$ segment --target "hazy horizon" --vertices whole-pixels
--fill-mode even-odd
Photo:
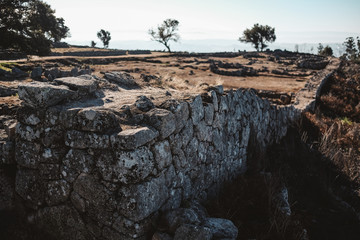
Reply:
[[[360,16],[357,11],[360,7],[360,0],[344,0],[340,2],[336,0],[305,0],[299,1],[277,0],[270,1],[266,0],[169,0],[80,0],[76,1],[64,0],[45,0],[56,12],[56,16],[65,18],[65,23],[70,29],[71,37],[63,40],[72,44],[79,43],[89,45],[92,40],[98,43],[97,47],[102,45],[96,34],[101,28],[111,32],[110,48],[121,48],[120,42],[132,49],[140,49],[144,46],[150,46],[150,50],[156,49],[160,50],[165,49],[158,43],[151,44],[148,30],[158,25],[167,18],[174,18],[180,22],[179,31],[181,38],[180,44],[172,44],[174,50],[192,51],[195,46],[200,42],[204,43],[214,39],[213,44],[223,46],[223,41],[233,41],[222,49],[245,49],[250,47],[243,46],[237,40],[245,29],[251,27],[256,23],[265,24],[275,28],[277,38],[273,45],[335,43],[343,43],[346,37],[353,37],[360,36]],[[209,51],[218,47],[208,46]],[[134,47],[131,42],[141,44]],[[195,45],[189,43],[198,41]]]

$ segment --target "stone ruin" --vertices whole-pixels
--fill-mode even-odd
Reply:
[[[24,204],[28,220],[38,228],[59,239],[146,239],[163,214],[170,222],[178,216],[195,214],[194,221],[184,225],[170,224],[168,233],[179,239],[183,236],[201,236],[205,239],[236,239],[237,229],[223,234],[217,227],[222,225],[222,230],[234,228],[230,221],[205,217],[200,207],[180,208],[184,202],[202,201],[217,195],[222,185],[246,171],[249,144],[255,144],[258,150],[262,151],[285,136],[289,127],[298,121],[302,112],[311,109],[322,84],[339,67],[339,61],[334,59],[324,71],[304,90],[300,92],[294,105],[280,106],[274,105],[256,95],[254,91],[242,89],[224,92],[222,86],[212,87],[208,92],[183,99],[176,99],[170,96],[161,103],[152,104],[150,99],[143,96],[141,100],[125,105],[109,101],[108,91],[101,90],[99,80],[91,77],[73,77],[56,79],[54,84],[37,82],[20,85],[18,93],[24,104],[18,112],[17,123],[8,128],[10,146],[6,147],[7,142],[2,143],[2,166],[17,165],[15,189],[6,188],[1,197],[11,207],[11,200],[17,196]],[[159,232],[154,235],[160,240],[163,233]],[[2,176],[0,171],[1,181],[8,181]],[[117,94],[127,95],[126,90]],[[11,154],[11,146],[16,146]]]

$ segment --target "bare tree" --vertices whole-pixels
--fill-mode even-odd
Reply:
[[[181,38],[180,37],[178,33],[177,34],[179,23],[180,22],[174,19],[165,19],[162,24],[158,26],[156,30],[150,28],[148,32],[151,36],[151,40],[156,41],[162,44],[166,47],[169,52],[171,52],[169,41],[179,42],[177,41]]]

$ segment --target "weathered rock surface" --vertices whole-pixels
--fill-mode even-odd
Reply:
[[[230,220],[217,218],[209,218],[205,221],[204,226],[210,229],[212,233],[214,238],[223,239],[236,239],[238,234],[238,230],[237,228]]]
[[[213,236],[210,229],[206,227],[193,225],[189,224],[184,224],[176,230],[174,237],[174,240],[191,240],[195,239],[202,240],[209,240],[213,239]]]
[[[217,194],[225,182],[232,180],[246,169],[249,144],[255,144],[261,151],[271,144],[279,141],[287,133],[287,128],[299,119],[303,105],[275,106],[258,97],[253,90],[239,90],[226,92],[219,86],[212,88],[210,92],[183,100],[168,99],[166,103],[156,103],[157,109],[146,100],[137,107],[135,101],[124,106],[106,105],[110,108],[102,107],[106,103],[95,99],[83,99],[76,102],[66,102],[76,94],[69,87],[38,83],[20,87],[19,93],[27,106],[22,107],[18,114],[15,138],[11,140],[5,130],[0,131],[5,136],[0,142],[3,148],[9,142],[13,142],[13,152],[8,154],[3,149],[1,156],[14,154],[16,160],[16,181],[14,185],[17,195],[34,214],[33,218],[40,228],[51,232],[57,239],[145,239],[152,226],[156,226],[160,212],[167,214],[166,226],[154,237],[169,237],[177,239],[236,239],[237,229],[230,220],[210,218],[199,204],[186,205],[193,199],[204,200]],[[337,61],[332,61],[311,83],[312,88],[300,92],[307,93],[305,100],[314,99],[323,79],[336,69]],[[279,204],[280,209],[286,210],[287,203]],[[15,164],[15,163],[4,159],[1,164]],[[132,99],[141,94],[136,89]],[[286,194],[280,194],[282,200],[286,199]],[[11,134],[13,126],[6,131]],[[94,97],[102,93],[95,91]],[[132,124],[128,119],[136,119]],[[75,91],[80,89],[71,86]],[[95,80],[90,77],[87,81]]]
[[[111,143],[113,147],[123,149],[129,149],[129,150],[137,148],[155,139],[159,134],[156,130],[152,130],[147,127],[143,127],[141,128],[133,129],[129,129],[122,131],[115,135],[111,135]]]
[[[31,74],[31,78],[36,80],[41,78],[42,74],[42,67],[36,67],[32,70]]]
[[[143,180],[152,172],[154,165],[153,158],[153,154],[145,147],[141,147],[129,152],[125,151],[117,151],[113,157],[111,154],[102,154],[98,160],[96,165],[99,169],[101,175],[106,181],[117,182],[121,182],[126,184],[131,183],[135,183]]]
[[[19,98],[29,105],[36,108],[37,107],[44,108],[55,105],[66,99],[70,98],[73,94],[75,93],[65,86],[57,86],[46,83],[34,82],[23,84],[19,85],[18,90]]]
[[[135,79],[129,74],[125,72],[111,72],[109,73],[105,73],[105,78],[113,82],[118,84],[129,85],[134,85],[135,83]]]
[[[146,113],[146,116],[150,124],[160,132],[160,137],[163,139],[167,137],[175,131],[176,127],[174,114],[164,109],[155,108]]]
[[[135,103],[136,108],[137,108],[142,111],[145,112],[146,112],[155,107],[153,103],[150,99],[145,96],[139,96]]]
[[[71,89],[77,91],[78,91],[83,94],[92,93],[97,89],[97,83],[95,80],[89,79],[88,80],[83,78],[75,77],[66,77],[62,78],[58,78],[53,81],[57,82],[59,84],[67,86]]]

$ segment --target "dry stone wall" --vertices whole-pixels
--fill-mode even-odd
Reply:
[[[28,91],[33,91],[34,85],[20,87],[19,92],[28,101],[18,114],[16,157],[18,168],[16,179],[16,191],[33,211],[32,218],[39,228],[47,229],[54,234],[54,230],[60,229],[55,235],[65,239],[73,237],[75,233],[85,239],[134,239],[144,237],[158,212],[179,207],[182,201],[192,199],[203,200],[217,192],[223,183],[232,179],[246,169],[247,151],[250,136],[255,137],[256,143],[264,148],[285,135],[289,124],[295,120],[295,107],[277,107],[260,98],[250,90],[240,90],[223,93],[221,86],[211,91],[203,98],[199,95],[187,101],[179,101],[171,100],[162,104],[163,108],[155,108],[141,114],[142,121],[137,125],[122,129],[119,113],[106,109],[92,107],[86,108],[70,108],[56,104],[54,95],[70,97],[71,91],[65,86],[57,86],[43,93],[44,99],[33,99]],[[49,106],[42,109],[33,106]],[[68,228],[72,231],[62,231]]]
[[[36,83],[26,84],[19,87],[19,97],[24,100],[24,105],[18,112],[18,122],[16,126],[15,151],[15,158],[17,166],[15,192],[25,203],[28,210],[28,220],[59,239],[145,239],[161,211],[178,208],[182,202],[195,199],[201,201],[217,194],[223,183],[234,178],[246,170],[249,145],[254,143],[260,151],[285,136],[288,127],[299,120],[302,111],[308,108],[303,104],[276,106],[259,97],[251,90],[240,89],[235,91],[224,92],[221,86],[214,87],[207,93],[182,100],[171,99],[156,106],[147,104],[147,108],[135,105],[140,111],[131,112],[132,126],[126,118],[130,111],[128,107],[117,108],[123,111],[87,105],[64,103],[81,101],[84,96],[96,96],[97,81],[90,78],[67,78],[57,80],[58,86],[45,83]],[[306,91],[305,105],[311,104],[316,95],[317,88]],[[335,71],[340,62],[331,62],[326,74],[326,78]],[[317,87],[321,85],[323,75],[319,75]],[[310,98],[310,91],[315,95]]]

